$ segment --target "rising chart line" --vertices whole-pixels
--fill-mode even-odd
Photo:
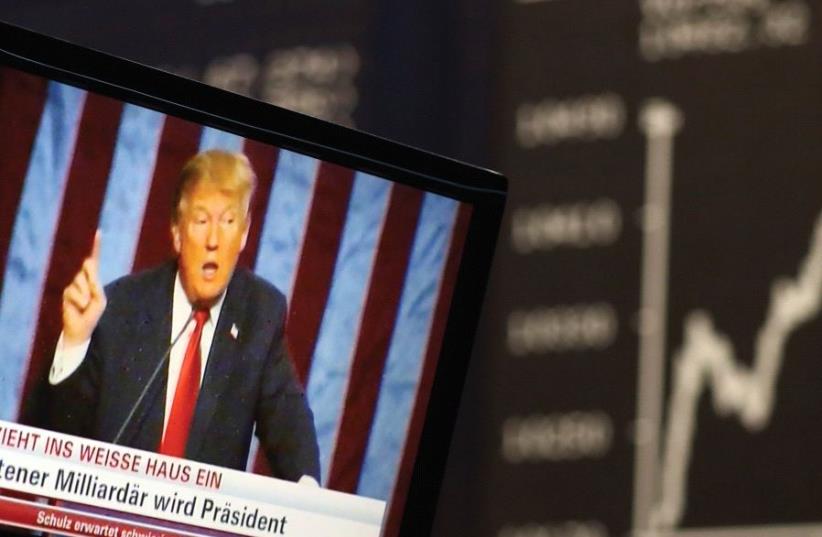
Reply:
[[[674,137],[682,127],[683,117],[677,107],[664,99],[649,99],[640,110],[639,127],[647,139],[645,170],[645,195],[642,223],[643,233],[642,272],[640,296],[639,331],[638,385],[636,432],[637,440],[634,469],[634,484],[633,526],[636,531],[645,528],[655,499],[659,459],[659,432],[662,416],[665,349],[665,323],[667,307],[668,258],[670,235],[671,189],[673,174]]]
[[[710,314],[702,309],[691,312],[685,320],[683,345],[673,356],[672,391],[669,401],[658,503],[653,507],[649,522],[650,529],[658,532],[676,528],[684,514],[688,467],[691,461],[698,402],[703,390],[710,389],[715,410],[720,415],[735,415],[746,429],[754,433],[768,426],[773,410],[775,386],[783,363],[785,343],[793,331],[819,313],[822,290],[822,213],[816,222],[808,254],[803,260],[795,278],[780,278],[774,283],[765,320],[756,337],[753,362],[750,367],[736,360],[733,343],[715,328]]]

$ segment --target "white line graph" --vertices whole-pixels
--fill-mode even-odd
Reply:
[[[711,315],[705,310],[692,311],[685,320],[683,346],[673,355],[671,385],[664,431],[663,420],[667,304],[668,296],[668,259],[670,244],[671,187],[673,182],[674,140],[683,123],[682,113],[672,104],[662,99],[652,99],[645,103],[640,113],[639,125],[647,140],[645,175],[646,190],[643,214],[643,243],[637,409],[633,520],[634,535],[649,537],[674,534],[685,537],[760,535],[791,537],[822,534],[821,525],[797,525],[679,529],[684,512],[699,400],[704,390],[710,390],[715,411],[722,416],[734,415],[753,434],[768,425],[773,411],[775,387],[782,367],[785,345],[792,333],[822,310],[822,213],[818,216],[807,253],[794,277],[777,278],[772,287],[770,303],[754,343],[753,361],[738,360],[733,343],[715,327]]]
[[[768,425],[773,410],[775,386],[782,366],[786,340],[799,326],[819,314],[822,289],[822,214],[816,223],[808,254],[802,262],[796,277],[777,279],[771,291],[771,300],[764,323],[756,336],[753,361],[750,368],[736,360],[732,342],[715,328],[709,313],[699,310],[692,312],[685,321],[683,346],[673,357],[672,392],[669,400],[659,499],[651,513],[649,524],[651,530],[668,530],[677,526],[684,512],[688,470],[695,431],[697,403],[703,390],[711,388],[714,408],[719,415],[734,414],[749,431],[756,432]]]
[[[661,99],[650,99],[640,111],[639,125],[647,139],[645,171],[645,198],[643,214],[643,236],[641,298],[639,321],[640,345],[637,383],[639,391],[637,399],[637,440],[634,469],[634,484],[633,527],[638,530],[646,528],[656,492],[659,458],[659,428],[663,397],[662,391],[665,359],[665,324],[667,305],[668,260],[671,186],[672,182],[674,138],[682,126],[682,115],[674,105]]]

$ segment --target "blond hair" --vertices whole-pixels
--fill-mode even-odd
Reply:
[[[256,187],[256,176],[247,157],[241,153],[215,149],[199,153],[186,162],[180,173],[172,211],[172,223],[177,224],[185,200],[195,186],[205,183],[212,185],[220,190],[240,199],[245,210],[245,216],[248,217],[250,202]]]

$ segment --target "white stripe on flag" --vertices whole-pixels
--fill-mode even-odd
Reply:
[[[22,389],[25,382],[26,369],[37,325],[41,298],[48,271],[54,239],[77,135],[77,131],[86,95],[84,91],[57,83],[50,83],[44,109],[33,147],[10,242],[4,280],[3,294],[0,298],[0,339],[3,343],[2,359],[0,363],[0,420],[15,420]]]
[[[272,187],[269,198],[255,264],[255,272],[272,283],[290,299],[294,279],[303,241],[318,171],[319,162],[314,158],[280,149]],[[247,464],[247,469],[252,471],[259,444],[255,435],[250,448]]]
[[[241,152],[243,148],[244,138],[235,134],[210,127],[204,127],[202,133],[199,149],[200,152],[212,149],[220,149],[232,152]]]
[[[112,164],[102,208],[99,226],[102,232],[100,275],[103,285],[131,272],[144,217],[147,200],[150,192],[160,139],[166,115],[144,108],[129,104],[124,107],[113,156]]]
[[[389,198],[391,182],[357,172],[355,178],[326,307],[316,343],[307,389],[308,402],[314,414],[320,452],[322,483],[327,483],[337,432],[341,421],[345,394],[360,326],[374,260]]]
[[[289,298],[291,293],[316,181],[318,161],[314,158],[284,150],[280,150],[277,167],[258,248],[255,272],[272,283]]]
[[[429,193],[425,195],[393,332],[357,493],[369,497],[387,500],[393,487],[404,448],[431,327],[458,207],[457,201]]]

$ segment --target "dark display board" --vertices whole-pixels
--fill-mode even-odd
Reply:
[[[91,0],[69,3],[52,0],[20,1],[12,0],[0,8],[0,15],[6,20],[48,34],[154,66],[216,86],[345,125],[354,125],[358,106],[364,32],[372,18],[372,2],[368,0],[347,0],[336,2],[333,10],[325,9],[325,3],[314,0],[301,1],[285,0],[177,0],[160,4],[144,0],[117,2]]]
[[[665,535],[670,531],[706,536],[732,530],[738,535],[803,535],[822,525],[817,492],[822,484],[818,455],[822,446],[822,379],[815,364],[822,345],[820,305],[822,294],[822,190],[820,46],[816,6],[801,0],[523,1],[506,3],[501,34],[498,132],[499,166],[513,184],[488,312],[488,330],[480,344],[492,357],[485,393],[494,399],[485,463],[490,475],[476,484],[486,491],[480,534],[503,537]]]
[[[314,0],[169,0],[160,4],[147,0],[112,2],[105,0],[79,0],[69,3],[58,0],[5,0],[0,7],[0,19],[102,51],[111,53],[296,111],[476,163],[490,165],[486,141],[490,116],[477,110],[487,110],[491,57],[489,0],[419,0],[412,3],[399,0],[344,0],[331,3]]]

